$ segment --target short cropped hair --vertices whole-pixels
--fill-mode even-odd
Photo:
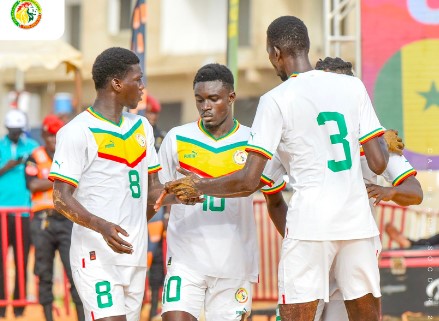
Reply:
[[[225,87],[232,91],[234,90],[234,78],[232,72],[224,65],[216,63],[211,63],[213,64],[208,64],[200,68],[197,72],[194,78],[193,83],[193,89],[197,83],[201,82],[214,81],[221,81]]]
[[[139,63],[139,59],[134,52],[124,48],[116,47],[111,48],[107,49],[97,56],[92,68],[92,77],[94,81],[96,90],[105,88],[107,84],[111,79],[116,78],[120,79],[124,78],[129,71],[130,71],[132,66]]]
[[[342,74],[353,76],[352,68],[352,64],[349,62],[347,62],[338,57],[334,58],[330,57],[327,57],[323,60],[319,59],[319,60],[316,64],[315,69],[318,70],[326,70],[339,73]]]
[[[308,54],[310,47],[310,42],[307,29],[303,21],[296,17],[292,16],[283,16],[274,20],[269,26],[267,30],[267,39],[269,44],[278,48],[285,52],[291,56],[296,57],[304,54]]]

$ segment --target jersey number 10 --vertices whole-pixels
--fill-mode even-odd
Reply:
[[[332,160],[328,160],[328,168],[334,172],[338,172],[350,169],[352,166],[352,162],[349,142],[345,139],[348,133],[346,124],[345,119],[343,114],[336,112],[320,112],[317,118],[317,123],[320,125],[325,125],[326,122],[331,121],[335,121],[337,125],[339,130],[338,134],[329,135],[331,144],[342,144],[345,156],[345,160],[338,161]]]

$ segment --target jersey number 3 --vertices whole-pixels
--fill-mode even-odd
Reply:
[[[328,168],[334,172],[338,172],[352,168],[352,162],[349,142],[345,139],[348,133],[346,124],[345,119],[343,114],[336,112],[320,112],[317,118],[317,124],[322,125],[329,121],[335,121],[339,129],[339,133],[337,134],[330,135],[331,144],[342,144],[345,156],[345,160],[338,161],[332,160],[328,160]]]

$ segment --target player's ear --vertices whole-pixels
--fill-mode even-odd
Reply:
[[[111,85],[113,89],[117,92],[120,92],[122,88],[122,85],[120,80],[116,78],[113,78],[111,81]]]
[[[279,60],[281,56],[281,50],[276,46],[273,47],[274,51],[276,60]]]
[[[229,104],[233,104],[236,99],[236,93],[233,91],[229,93],[228,102]]]

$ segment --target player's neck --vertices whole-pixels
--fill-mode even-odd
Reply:
[[[103,96],[98,95],[92,107],[94,110],[100,114],[106,119],[116,124],[120,122],[121,116],[122,118],[123,105],[118,104],[114,99],[106,99],[106,97],[101,97]]]
[[[301,73],[309,71],[314,69],[311,64],[309,60],[308,56],[299,56],[301,57],[292,58],[288,60],[285,61],[285,68],[287,75],[291,75],[294,73]]]
[[[233,118],[229,119],[227,119],[222,123],[217,126],[213,127],[211,127],[205,126],[206,130],[214,137],[217,139],[229,133],[235,125],[235,122]]]

